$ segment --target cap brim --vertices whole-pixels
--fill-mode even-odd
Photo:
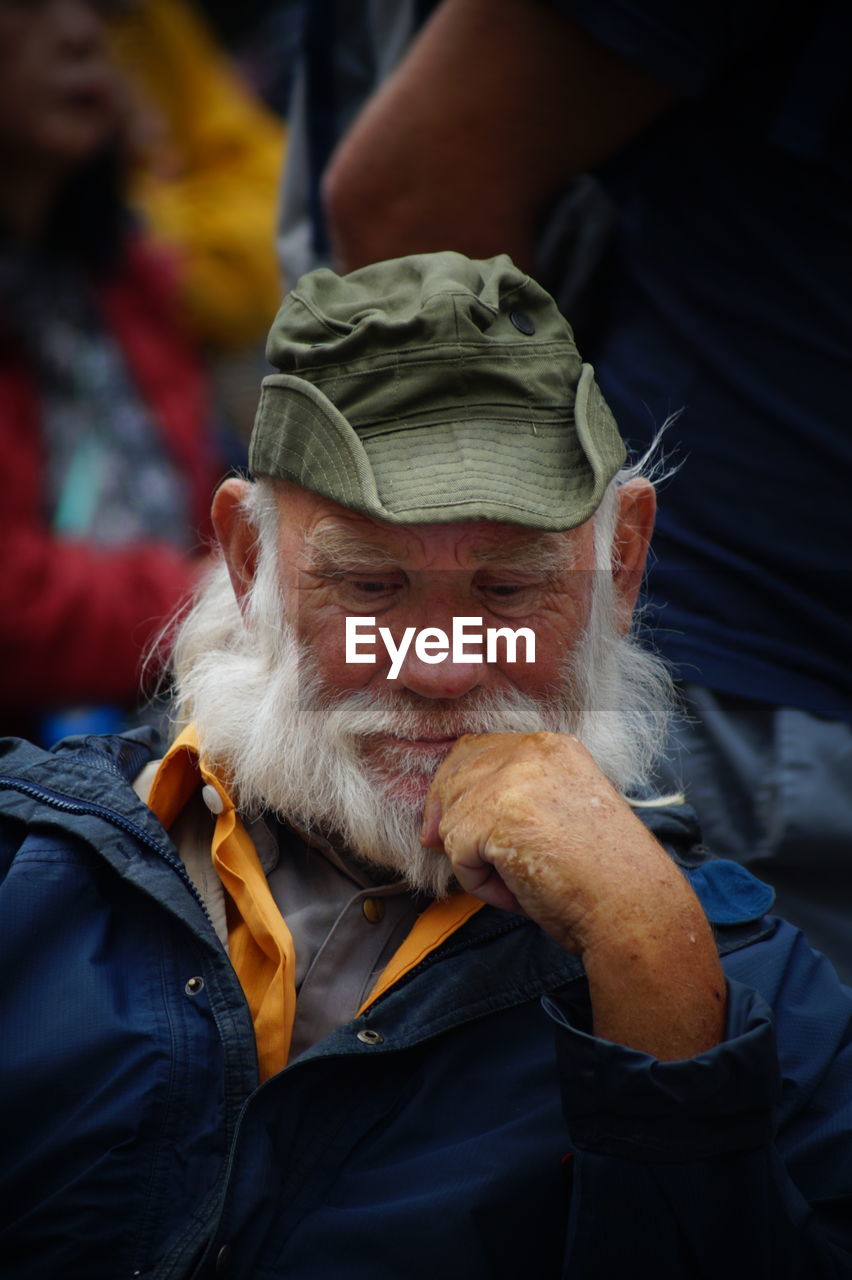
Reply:
[[[439,523],[486,519],[551,531],[571,529],[590,519],[600,502],[607,484],[624,460],[625,448],[588,364],[583,366],[572,412],[543,412],[537,418],[471,417],[469,404],[463,420],[355,429],[313,383],[284,373],[265,378],[249,464],[254,474],[285,478],[373,518],[395,524]]]

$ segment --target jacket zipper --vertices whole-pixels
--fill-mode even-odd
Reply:
[[[59,811],[77,815],[99,817],[132,837],[153,851],[172,869],[177,873],[203,911],[205,918],[212,923],[205,902],[188,874],[181,860],[128,818],[95,802],[82,802],[14,777],[0,775],[0,787],[6,787],[38,800]]]

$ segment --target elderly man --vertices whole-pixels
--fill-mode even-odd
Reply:
[[[0,770],[4,813],[0,913],[8,979],[3,989],[3,1255],[13,1277],[305,1277],[612,1277],[618,1275],[823,1277],[852,1275],[852,1001],[793,928],[764,914],[772,893],[741,868],[703,854],[685,807],[634,800],[666,724],[667,677],[628,634],[655,508],[652,485],[629,470],[614,422],[553,301],[504,257],[477,263],[447,252],[303,278],[277,316],[250,456],[256,481],[227,480],[212,509],[224,559],[180,628],[175,649],[176,715],[186,723],[162,759],[143,735],[68,743],[52,754],[8,743]]]

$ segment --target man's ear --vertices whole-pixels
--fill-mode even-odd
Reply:
[[[633,478],[618,489],[619,510],[612,550],[612,573],[617,599],[617,624],[622,634],[628,630],[642,580],[656,513],[656,495],[653,487],[647,479]]]
[[[245,501],[252,487],[247,481],[232,476],[221,484],[214,495],[211,512],[212,522],[228,568],[232,586],[241,608],[254,579],[257,563],[257,530],[249,520],[245,510]]]

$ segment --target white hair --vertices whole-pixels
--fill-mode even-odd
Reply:
[[[625,632],[617,624],[616,590],[613,577],[615,549],[614,541],[619,515],[618,490],[629,480],[642,477],[645,458],[620,470],[609,485],[593,520],[596,573],[589,621],[579,651],[569,668],[584,712],[576,734],[622,794],[636,797],[648,791],[665,747],[676,699],[672,678],[662,658],[651,648],[650,637],[643,633],[641,605],[634,610],[629,628]]]
[[[379,772],[364,760],[363,743],[373,735],[457,737],[464,733],[553,731],[575,733],[618,789],[625,794],[645,785],[664,742],[673,697],[671,680],[661,660],[631,634],[623,635],[618,627],[611,561],[620,486],[638,471],[628,467],[613,479],[594,518],[596,569],[588,626],[579,648],[564,664],[564,696],[545,700],[511,689],[495,693],[477,688],[460,698],[434,702],[402,689],[382,698],[369,688],[339,696],[323,688],[306,649],[286,616],[280,588],[278,557],[279,484],[262,478],[252,485],[243,506],[257,533],[257,573],[240,610],[223,560],[214,567],[200,588],[195,604],[177,630],[172,659],[175,721],[195,724],[205,758],[226,776],[242,813],[272,810],[302,829],[323,830],[364,860],[404,875],[412,886],[440,897],[452,881],[447,858],[421,847],[418,838],[424,794],[446,751],[394,751],[392,765],[397,791],[391,796]]]

